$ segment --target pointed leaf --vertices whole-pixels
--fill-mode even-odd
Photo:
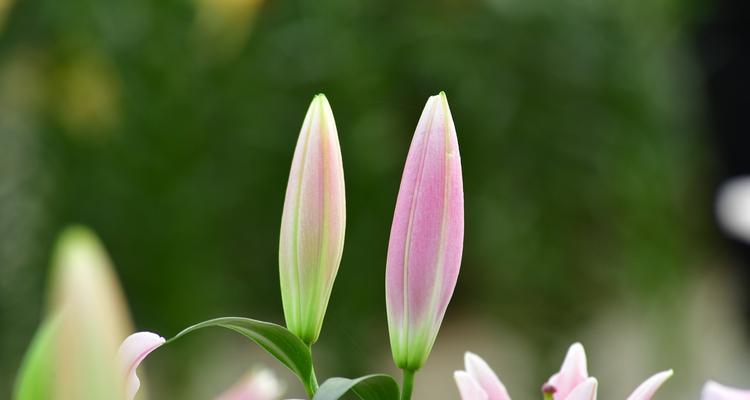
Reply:
[[[320,387],[312,400],[334,400],[339,399],[348,392],[354,393],[362,400],[399,400],[399,388],[397,383],[391,376],[383,374],[373,374],[354,379],[350,379],[338,377],[331,378],[325,381]]]
[[[187,334],[199,329],[210,327],[221,327],[232,330],[252,340],[296,374],[307,390],[317,385],[314,381],[310,348],[300,339],[284,327],[271,323],[247,318],[233,317],[226,317],[205,321],[187,328],[168,341],[168,343],[176,340]]]

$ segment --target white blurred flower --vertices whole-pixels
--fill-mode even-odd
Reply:
[[[244,377],[235,385],[219,396],[216,400],[278,400],[284,391],[283,385],[270,370],[262,369],[248,374]]]
[[[750,400],[750,390],[743,390],[725,386],[713,381],[709,381],[704,385],[701,400]]]
[[[743,241],[750,242],[750,176],[744,176],[731,179],[724,183],[719,190],[716,201],[716,213],[719,224],[727,233]]]

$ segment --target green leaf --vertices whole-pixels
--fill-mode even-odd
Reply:
[[[15,400],[47,400],[54,397],[52,392],[53,388],[55,372],[54,349],[53,344],[58,325],[56,319],[43,322],[34,337],[23,359],[16,382],[14,397]]]
[[[339,399],[348,392],[354,393],[362,400],[399,400],[399,388],[397,383],[391,376],[384,374],[373,374],[354,379],[350,379],[338,377],[331,378],[325,381],[314,396],[313,400],[334,400]]]
[[[313,393],[317,385],[313,372],[312,360],[310,348],[300,339],[284,327],[271,323],[247,318],[231,317],[226,317],[205,321],[187,328],[168,341],[168,343],[176,340],[187,334],[196,330],[208,327],[223,327],[234,331],[252,340],[296,374],[309,393]]]

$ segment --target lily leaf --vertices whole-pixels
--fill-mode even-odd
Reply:
[[[14,397],[15,400],[41,400],[53,398],[52,389],[54,376],[54,354],[53,341],[59,324],[54,319],[45,321],[40,327],[34,337],[24,357],[18,376],[16,383]]]
[[[384,374],[373,374],[354,379],[350,379],[338,377],[331,378],[325,381],[320,387],[312,400],[338,400],[348,392],[354,393],[362,400],[399,400],[399,388],[397,383],[391,376]]]
[[[247,318],[233,317],[223,317],[202,322],[187,328],[166,342],[172,342],[194,331],[208,327],[222,327],[237,332],[253,341],[296,374],[309,393],[313,393],[317,385],[313,372],[312,360],[310,348],[300,339],[286,328],[276,324]]]

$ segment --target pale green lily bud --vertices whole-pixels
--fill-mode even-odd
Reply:
[[[73,227],[65,230],[60,237],[54,253],[53,264],[52,309],[61,315],[59,335],[56,339],[56,391],[60,400],[98,400],[108,398],[119,398],[119,394],[124,394],[124,384],[117,354],[120,344],[132,330],[125,301],[110,260],[98,238],[88,229],[81,227]]]
[[[331,291],[339,266],[343,250],[345,226],[345,199],[343,166],[336,127],[331,108],[325,96],[321,94],[315,96],[308,110],[297,142],[287,187],[281,225],[279,258],[281,291],[287,328],[310,345],[318,339]]]
[[[126,396],[124,375],[118,357],[118,349],[122,341],[132,329],[128,315],[126,304],[107,254],[94,234],[86,228],[73,227],[67,229],[61,234],[54,251],[51,285],[51,299],[49,312],[45,322],[30,347],[20,373],[15,396],[16,400],[37,400],[40,393],[48,393],[53,400],[124,400]]]

